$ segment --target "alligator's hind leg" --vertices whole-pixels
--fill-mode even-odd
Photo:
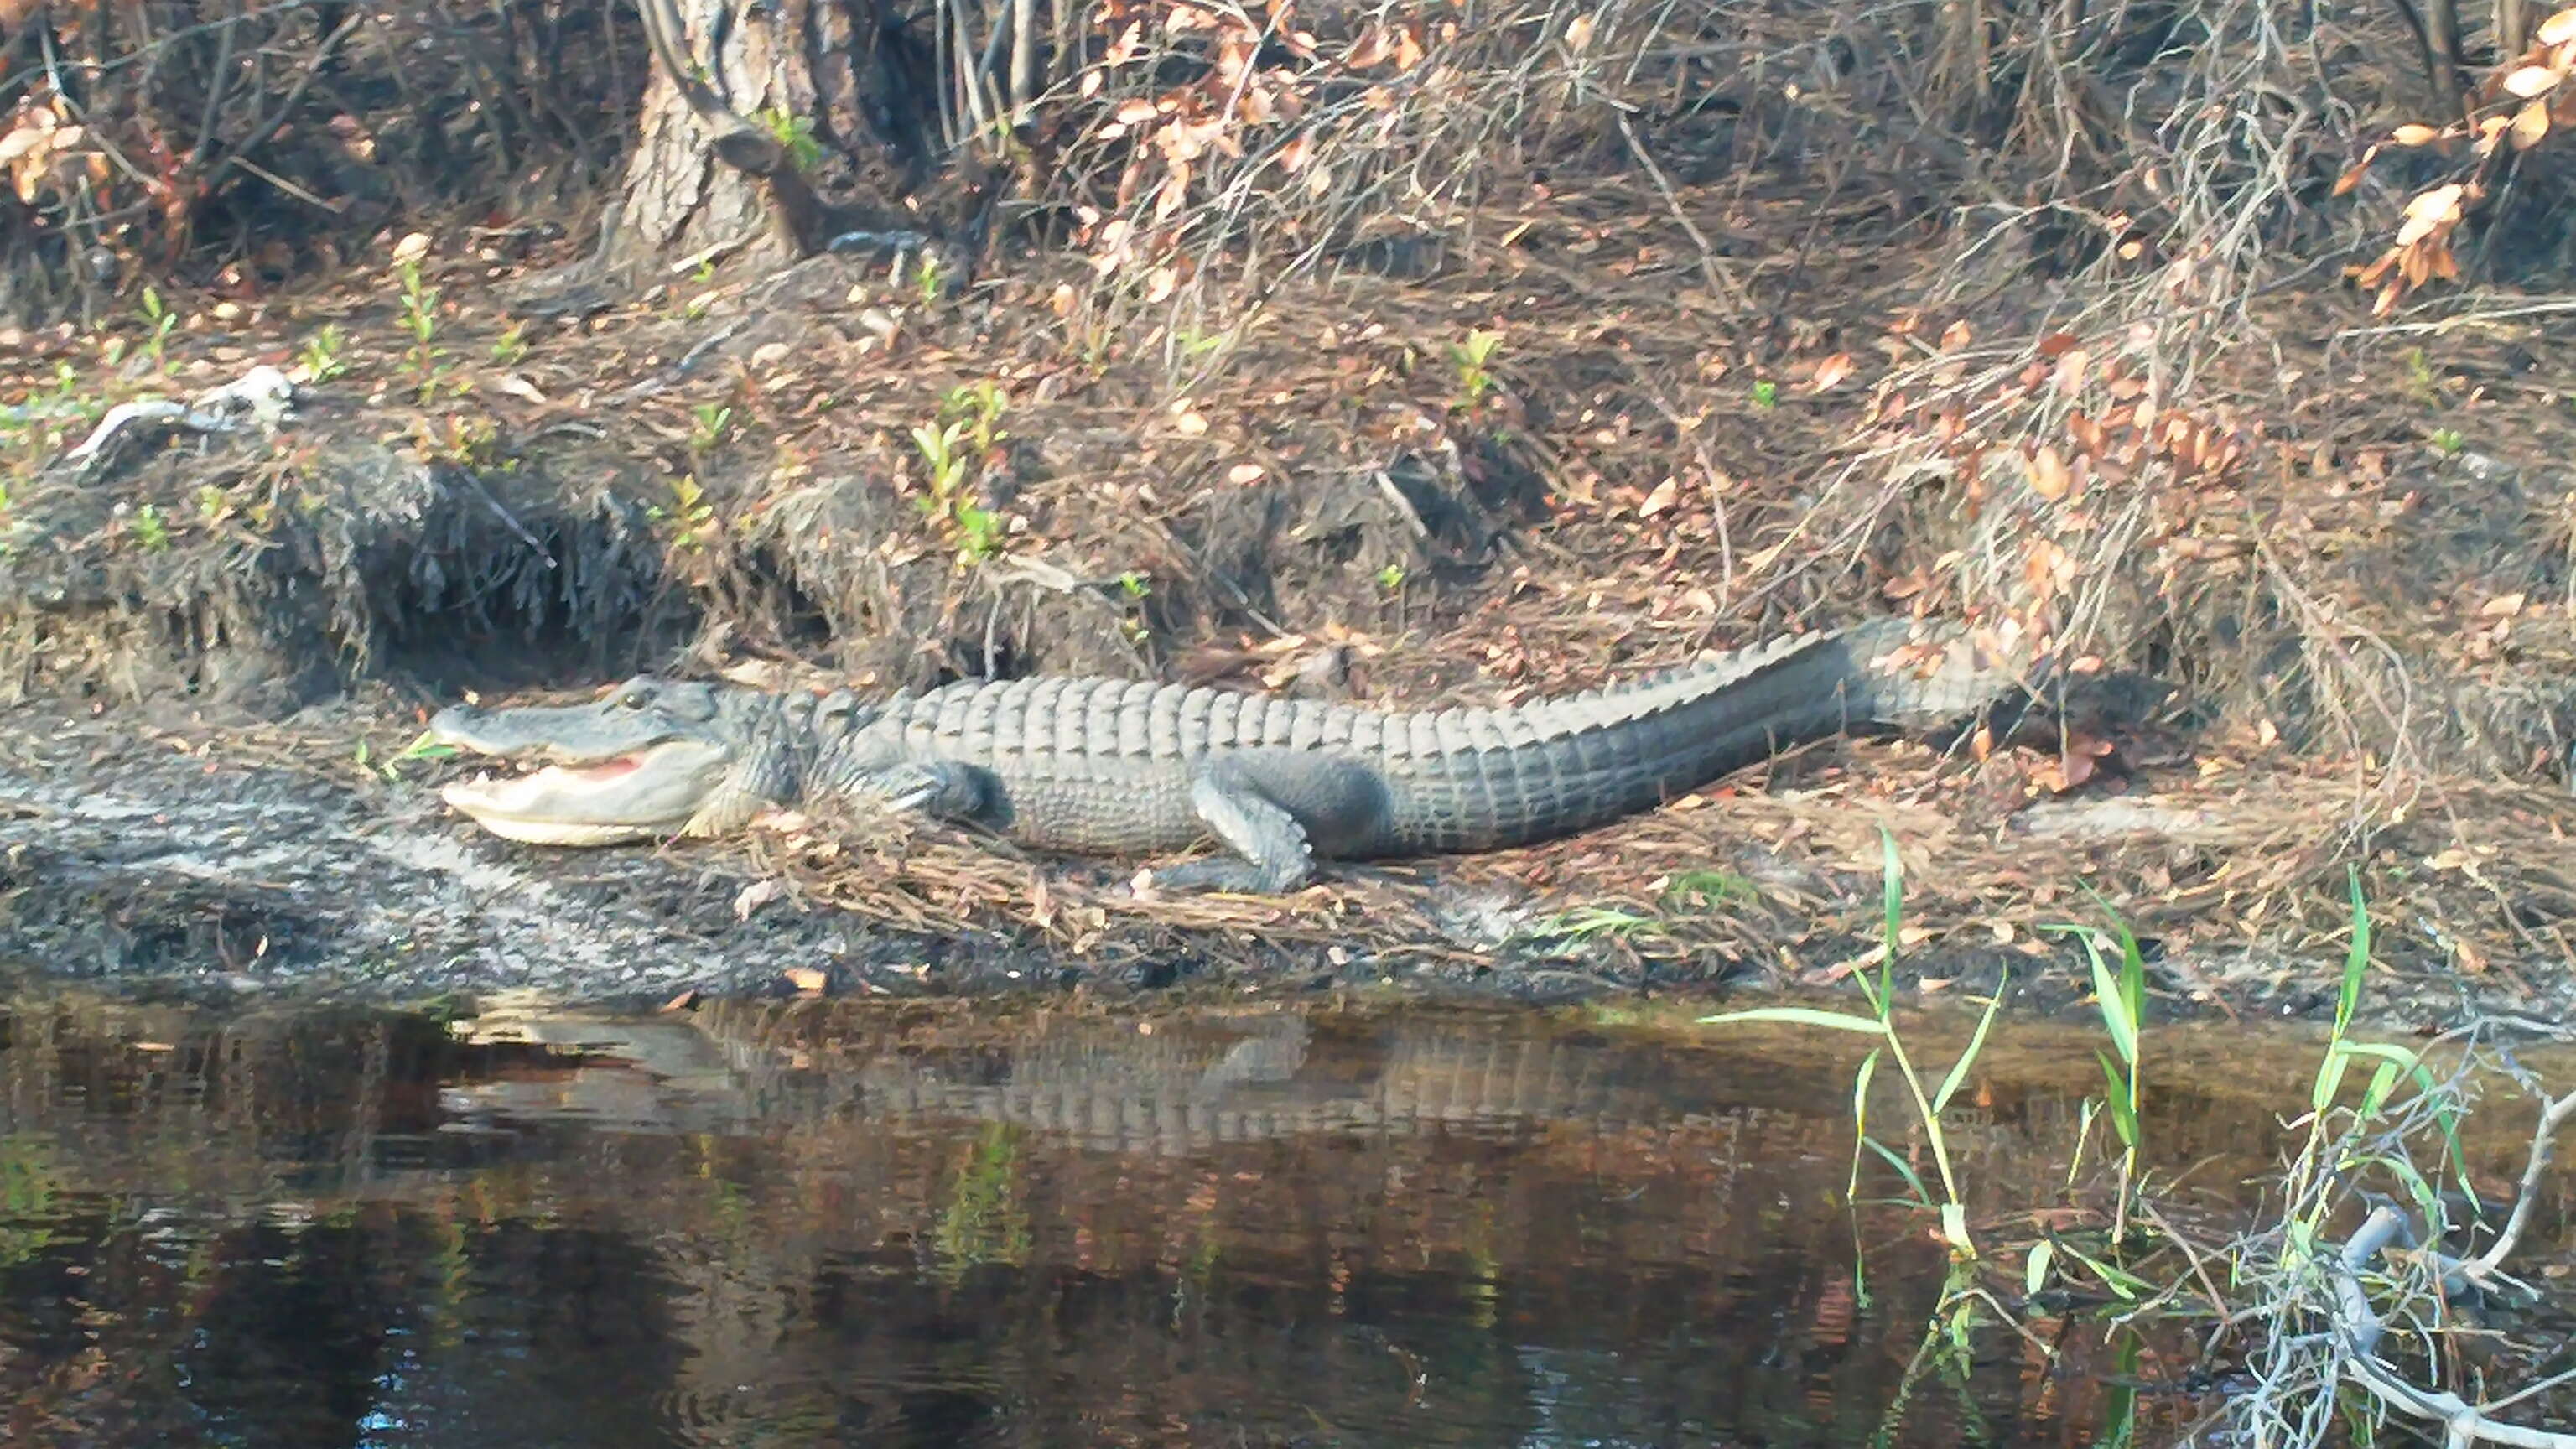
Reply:
[[[883,800],[886,809],[894,813],[919,812],[944,821],[968,820],[982,810],[986,796],[975,768],[952,761],[902,763],[870,771],[853,788]]]
[[[1314,858],[1307,832],[1296,816],[1267,796],[1248,772],[1233,762],[1221,760],[1207,764],[1192,783],[1191,800],[1198,815],[1236,858],[1220,856],[1187,863],[1151,874],[1154,884],[1179,889],[1209,888],[1249,893],[1285,893],[1307,884],[1314,872]]]

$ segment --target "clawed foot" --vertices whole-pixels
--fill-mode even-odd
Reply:
[[[946,764],[901,766],[878,773],[870,783],[872,791],[891,813],[922,813],[944,821],[971,818],[982,806],[982,792],[972,774],[964,768]]]
[[[1162,890],[1181,892],[1214,892],[1257,895],[1277,895],[1293,892],[1312,882],[1313,872],[1268,869],[1252,862],[1225,856],[1215,856],[1158,870],[1140,870],[1134,881],[1139,896]]]

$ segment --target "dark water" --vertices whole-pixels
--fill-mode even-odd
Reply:
[[[866,1445],[2025,1445],[2100,1442],[2115,1363],[2090,1322],[2041,1323],[2062,1349],[2054,1364],[2007,1329],[1982,1333],[1970,1363],[1906,1383],[1944,1262],[1922,1215],[1839,1205],[1850,1147],[1846,1069],[1817,1060],[1504,1014],[1229,1013],[1151,1018],[772,1004],[593,1022],[495,1016],[456,1025],[361,1013],[218,1017],[53,998],[0,1013],[0,1441],[47,1445],[439,1446]],[[2052,1202],[2090,1057],[2069,1054],[2066,1091],[1981,1087],[1957,1129],[1964,1171],[2007,1207]],[[2157,1109],[2176,1154],[2261,1167],[2277,1130],[2266,1117],[2168,1096]],[[2141,1435],[2196,1412],[2187,1394],[2140,1398]],[[2149,1341],[2136,1377],[2175,1381],[2190,1364]]]

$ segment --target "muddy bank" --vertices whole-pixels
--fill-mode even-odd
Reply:
[[[1416,977],[1417,963],[1370,950],[1330,951],[1236,932],[1129,931],[1072,954],[1020,933],[962,928],[911,930],[820,904],[781,899],[776,879],[744,852],[712,845],[536,853],[485,834],[442,805],[425,777],[390,778],[384,765],[403,739],[381,712],[338,706],[304,711],[297,733],[143,731],[21,707],[0,724],[0,956],[41,972],[131,992],[399,1002],[522,991],[561,1001],[647,1006],[688,990],[770,996],[808,987],[870,996],[1157,990],[1177,984],[1255,983],[1288,991]],[[1466,982],[1491,975],[1465,923],[1508,907],[1461,892],[1448,904],[1462,928],[1435,980]],[[1616,983],[1603,977],[1500,983],[1507,991],[1601,992]],[[1108,889],[1116,863],[1056,861],[1052,871]]]
[[[457,825],[430,791],[390,781],[361,762],[370,721],[354,718],[334,768],[287,751],[265,761],[242,759],[237,737],[225,740],[233,759],[212,762],[177,744],[17,711],[8,727],[0,794],[7,802],[0,953],[41,972],[149,994],[411,1001],[528,990],[559,999],[642,1004],[690,990],[788,992],[784,969],[819,972],[839,990],[915,993],[939,989],[996,990],[1053,983],[1067,968],[1007,943],[882,931],[826,913],[738,908],[751,875],[717,861],[641,851],[534,860]]]
[[[162,730],[21,706],[0,723],[0,956],[119,991],[394,1002],[524,991],[557,1003],[657,1004],[686,991],[738,994],[1122,996],[1180,988],[1293,995],[1332,988],[1498,999],[1610,1002],[1779,990],[1831,993],[1875,961],[1881,924],[1877,824],[1896,834],[1909,877],[1900,978],[1914,1002],[1972,1002],[1999,988],[2023,1012],[2088,1014],[2089,968],[2067,925],[2106,919],[2064,883],[2091,878],[2143,937],[2157,1018],[2317,1018],[2331,1013],[2340,952],[2325,872],[2290,872],[2270,934],[2247,941],[2220,927],[2219,900],[2177,892],[2173,873],[2194,868],[2217,882],[2296,864],[2276,820],[2245,799],[2024,811],[1992,833],[1968,830],[1959,803],[1870,802],[1853,783],[1909,765],[1903,746],[1854,746],[1754,791],[1529,851],[1333,871],[1324,884],[1283,901],[1136,899],[1129,862],[1020,856],[978,841],[903,835],[838,851],[826,876],[803,854],[819,847],[758,832],[742,841],[559,852],[497,840],[446,809],[433,786],[464,766],[395,760],[411,729],[395,710],[341,705],[306,710],[295,729]],[[2468,875],[2540,902],[2537,860],[2518,878],[2495,856],[2440,867],[2396,850],[2366,878],[2379,899],[2366,1017],[2392,1029],[2445,1027],[2479,1014],[2555,1018],[2575,1007],[2558,976],[2446,950],[2439,920],[2475,930]],[[1714,860],[1726,876],[1613,898],[1604,885]]]
[[[870,268],[830,258],[531,330],[478,301],[442,321],[443,391],[424,404],[382,299],[315,298],[260,352],[227,344],[172,370],[210,384],[331,319],[344,347],[278,431],[167,438],[88,469],[23,436],[0,559],[10,897],[0,947],[56,970],[381,996],[534,987],[571,999],[782,988],[782,970],[820,971],[830,989],[897,992],[1356,983],[1529,996],[1838,988],[1880,948],[1881,830],[1896,839],[1906,885],[1900,975],[1928,1000],[2008,989],[2030,1011],[2080,1006],[2091,976],[2070,927],[2107,924],[2093,891],[2136,927],[2168,1013],[2308,1017],[2328,1010],[2351,924],[2347,866],[2357,870],[2376,929],[2369,1009],[2393,1024],[2568,1010],[2576,877],[2559,865],[2576,810],[2561,781],[2569,721],[2563,467],[2368,443],[2369,476],[2322,487],[2302,587],[2373,601],[2380,659],[2408,707],[2384,716],[2333,698],[2320,658],[2282,643],[2281,576],[2247,576],[2254,543],[2209,521],[2171,590],[2126,573],[2129,638],[2073,675],[2064,736],[1823,745],[1591,835],[1537,849],[1351,871],[1285,901],[1137,900],[1130,861],[1041,860],[933,831],[767,835],[656,852],[555,853],[504,846],[447,818],[430,792],[446,765],[390,762],[433,707],[462,695],[581,690],[644,667],[889,689],[969,675],[1096,671],[1404,706],[1507,703],[1894,607],[1980,616],[1955,576],[2013,562],[1973,551],[1978,503],[1854,517],[1818,474],[1842,401],[1747,408],[1694,303],[1571,275],[1515,303],[1507,360],[1469,376],[1450,349],[1527,259],[1502,253],[1437,279],[1297,291],[1186,388],[1135,338],[1080,354],[1044,305],[1045,263],[950,302],[908,299]],[[2401,595],[2379,585],[2406,521],[2439,512],[2443,546]]]

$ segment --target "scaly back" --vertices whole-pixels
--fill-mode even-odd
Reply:
[[[901,729],[913,747],[964,759],[1039,755],[1107,755],[1163,761],[1184,760],[1228,749],[1341,750],[1393,760],[1516,749],[1551,740],[1616,728],[1691,705],[1750,676],[1823,649],[1845,658],[1861,651],[1844,633],[1794,636],[1704,659],[1602,689],[1500,709],[1477,707],[1401,712],[1219,689],[1097,677],[1039,677],[1000,681],[964,681],[888,702],[885,722]],[[1818,685],[1827,691],[1859,661],[1854,660]]]

